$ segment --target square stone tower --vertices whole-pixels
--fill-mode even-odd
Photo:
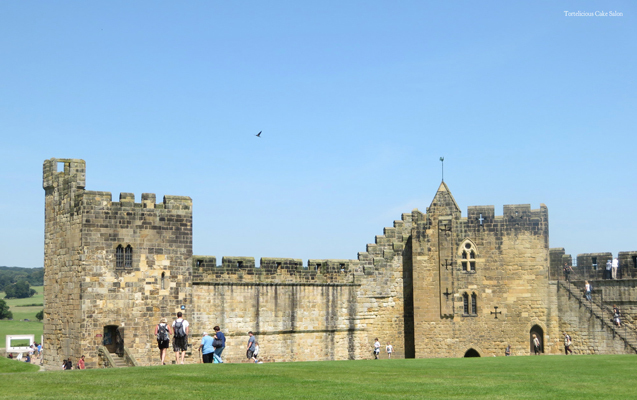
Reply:
[[[503,216],[494,216],[494,206],[469,206],[467,217],[462,217],[461,212],[446,184],[442,182],[426,214],[418,213],[413,217],[412,240],[415,357],[503,356],[505,347],[510,344],[515,355],[529,354],[531,336],[536,333],[547,352],[557,350],[559,331],[554,286],[549,283],[548,211],[543,203],[538,210],[531,210],[530,205],[505,205]]]
[[[155,194],[144,193],[140,203],[136,203],[133,193],[121,193],[118,202],[112,201],[111,193],[85,190],[85,160],[52,158],[43,163],[43,187],[45,191],[44,324],[44,364],[57,369],[65,358],[72,357],[73,363],[82,355],[86,355],[87,367],[97,367],[101,362],[99,350],[122,354],[144,366],[150,364],[156,345],[153,330],[161,317],[171,318],[184,306],[187,319],[192,303],[192,281],[190,264],[192,255],[192,201],[189,197],[165,196],[162,203],[156,203]]]

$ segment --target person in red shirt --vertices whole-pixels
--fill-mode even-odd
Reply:
[[[82,370],[86,369],[85,368],[85,357],[83,354],[80,359],[78,361],[78,368]]]

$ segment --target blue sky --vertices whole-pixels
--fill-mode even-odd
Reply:
[[[42,161],[49,158],[83,158],[87,164],[87,189],[110,191],[116,201],[120,192],[134,192],[138,202],[143,192],[192,196],[194,203],[194,252],[198,255],[313,258],[353,258],[404,213],[416,208],[425,211],[441,181],[439,156],[445,156],[445,180],[464,214],[469,205],[494,205],[499,216],[504,204],[548,205],[551,247],[564,247],[567,253],[637,250],[637,141],[635,137],[637,122],[637,4],[629,1],[529,1],[523,2],[327,1],[323,2],[71,1],[0,1],[0,174],[0,265],[34,267],[43,265],[44,193],[41,183]],[[566,17],[564,11],[617,11],[624,15],[613,17]]]

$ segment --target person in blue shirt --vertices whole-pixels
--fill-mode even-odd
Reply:
[[[203,335],[200,346],[200,350],[203,356],[203,363],[212,363],[213,361],[214,348],[213,345],[213,338],[206,333],[208,332],[203,332]]]
[[[219,326],[215,326],[214,328],[216,341],[220,341],[222,346],[218,346],[219,343],[216,343],[215,350],[215,354],[220,358],[223,351],[226,345],[226,338],[224,334],[220,331],[220,327]]]

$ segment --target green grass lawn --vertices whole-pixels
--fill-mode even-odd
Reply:
[[[5,366],[14,361],[0,359],[0,398],[76,398],[99,399],[213,398],[228,399],[396,399],[400,398],[433,399],[637,399],[637,358],[633,355],[599,356],[563,356],[398,360],[380,360],[297,363],[170,365],[164,366],[76,371],[22,372],[5,373]],[[18,386],[16,382],[29,382]]]
[[[39,304],[43,303],[43,286],[32,286],[38,293],[32,297],[23,299],[5,299],[6,302],[13,314],[13,321],[4,320],[0,320],[0,348],[5,348],[6,335],[35,334],[34,340],[38,343],[43,332],[43,324],[37,321],[36,314],[43,309],[43,306],[36,306],[22,307],[22,305],[31,304]],[[31,322],[24,322],[23,319],[29,319]],[[2,291],[2,297],[4,298],[4,294]]]

